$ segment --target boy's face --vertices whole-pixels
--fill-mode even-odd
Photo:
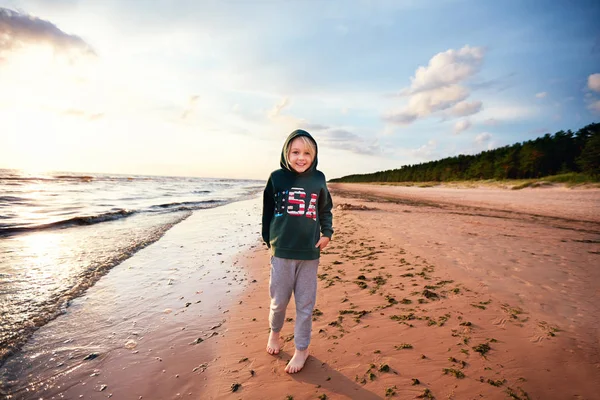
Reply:
[[[289,163],[291,168],[298,173],[302,173],[309,169],[313,161],[313,157],[310,153],[308,149],[300,138],[295,138],[291,143],[289,150],[288,157]]]

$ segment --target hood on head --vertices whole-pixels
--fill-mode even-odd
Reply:
[[[294,131],[289,135],[284,144],[282,150],[280,160],[280,166],[284,169],[296,173],[296,172],[287,165],[286,158],[286,154],[291,143],[296,137],[304,136],[310,139],[315,145],[315,156],[310,168],[303,173],[308,173],[314,171],[317,166],[318,147],[316,142],[314,138],[307,132],[299,129]]]

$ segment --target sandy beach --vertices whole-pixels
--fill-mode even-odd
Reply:
[[[331,184],[336,206],[334,217],[336,232],[332,243],[322,256],[310,358],[302,372],[294,375],[285,374],[284,368],[293,353],[292,323],[285,324],[283,350],[279,356],[268,355],[264,349],[268,331],[268,253],[263,249],[246,257],[249,274],[258,282],[245,293],[242,304],[232,308],[217,350],[218,356],[205,372],[207,379],[202,398],[342,399],[413,398],[458,399],[595,399],[600,389],[600,325],[596,318],[600,311],[599,277],[600,253],[600,190],[579,191],[560,188],[518,191],[482,189],[412,188]],[[294,320],[294,308],[290,305],[288,319]]]
[[[267,355],[269,256],[258,235],[260,211],[257,198],[235,212],[245,218],[229,234],[247,225],[252,234],[241,254],[224,233],[206,257],[214,259],[225,271],[209,280],[176,270],[198,259],[199,234],[191,223],[202,223],[199,217],[186,220],[153,245],[131,258],[118,274],[138,267],[159,264],[161,258],[172,267],[163,280],[175,273],[175,285],[144,319],[133,315],[118,326],[108,326],[106,333],[119,336],[119,348],[78,364],[70,370],[56,373],[33,393],[24,392],[13,398],[252,399],[377,399],[388,398],[463,399],[596,399],[600,390],[600,269],[600,190],[552,188],[522,190],[421,188],[363,185],[330,184],[334,202],[334,240],[322,254],[310,356],[302,372],[290,376],[283,369],[293,353],[293,302],[288,308],[287,322],[282,332],[283,350],[278,356]],[[92,309],[96,291],[107,290],[111,271],[75,310]],[[132,319],[148,328],[141,339],[130,324]],[[66,315],[66,322],[81,323],[81,318]],[[53,329],[41,329],[34,339]]]

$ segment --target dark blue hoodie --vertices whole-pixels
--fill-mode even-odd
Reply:
[[[331,238],[333,233],[332,224],[332,200],[326,184],[326,180],[324,174],[316,169],[318,150],[316,142],[308,132],[301,130],[296,130],[289,135],[285,142],[282,150],[280,163],[281,169],[271,172],[265,188],[263,198],[262,237],[274,256],[282,258],[305,260],[319,259],[320,255],[320,249],[315,247],[321,235]],[[299,136],[305,136],[314,142],[317,150],[313,161],[309,169],[302,173],[298,173],[288,167],[285,161],[285,153],[289,143]]]

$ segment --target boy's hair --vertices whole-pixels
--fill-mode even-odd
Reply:
[[[300,139],[303,143],[305,148],[307,148],[309,152],[313,159],[312,161],[314,164],[316,152],[316,146],[314,142],[309,138],[305,136],[298,136],[289,142],[288,141],[285,151],[285,159],[286,165],[289,169],[290,167],[289,154],[292,142],[297,139]]]

